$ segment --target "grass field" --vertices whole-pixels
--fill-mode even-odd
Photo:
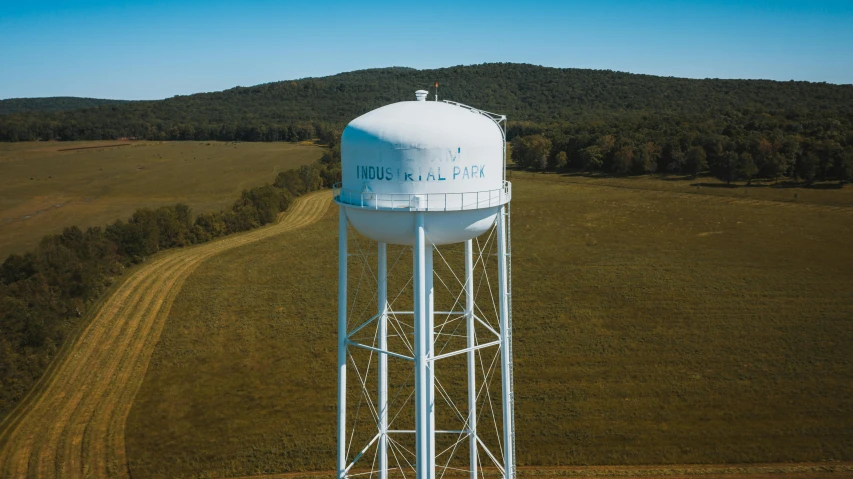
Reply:
[[[568,174],[542,174],[509,170],[507,178],[511,181],[516,178],[535,182],[548,181],[555,181],[573,184],[604,186],[615,188],[655,192],[664,192],[733,198],[743,200],[770,201],[803,205],[813,205],[842,208],[853,206],[853,189],[848,185],[841,189],[837,182],[820,182],[808,187],[788,182],[776,183],[770,180],[756,180],[749,187],[743,182],[733,183],[729,186],[713,177],[694,177],[675,175],[656,175],[617,177],[576,173]]]
[[[529,466],[853,461],[853,247],[853,190],[749,188],[733,189],[653,178],[609,179],[513,173],[513,284],[517,442],[519,464]],[[320,222],[289,234],[228,251],[204,263],[188,279],[176,298],[127,421],[126,454],[133,477],[209,477],[334,468],[335,387],[336,213],[332,208]]]
[[[277,172],[313,162],[323,154],[320,148],[283,143],[159,142],[132,142],[102,141],[98,142],[50,142],[0,143],[0,261],[11,253],[21,253],[34,247],[44,235],[61,232],[62,228],[73,225],[82,227],[106,225],[120,218],[124,220],[137,209],[184,202],[198,212],[216,211],[231,204],[243,189],[273,182]]]
[[[63,478],[107,477],[112,478],[128,477],[125,448],[125,423],[132,403],[145,374],[150,357],[168,315],[171,304],[187,277],[199,264],[224,251],[277,235],[285,235],[322,217],[331,201],[329,191],[321,191],[299,198],[277,223],[196,246],[165,251],[127,273],[93,313],[88,323],[60,354],[37,386],[5,421],[0,422],[0,477]]]

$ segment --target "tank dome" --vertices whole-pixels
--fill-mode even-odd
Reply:
[[[391,104],[372,111],[353,120],[343,132],[341,146],[342,150],[343,188],[362,190],[366,184],[373,192],[404,193],[443,193],[497,189],[503,181],[503,133],[493,120],[465,108],[441,102],[408,101]]]
[[[508,201],[508,187],[504,180],[504,134],[496,121],[477,110],[451,103],[423,101],[425,92],[420,92],[419,101],[403,101],[379,108],[350,121],[341,138],[342,183],[335,200],[347,207],[347,217],[356,229],[374,240],[395,244],[412,244],[415,211],[428,212],[425,220],[427,231],[433,243],[442,244],[463,241],[476,236],[490,227],[499,206]]]

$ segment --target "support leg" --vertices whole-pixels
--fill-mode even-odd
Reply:
[[[378,401],[377,410],[379,414],[379,422],[378,427],[380,436],[378,446],[379,479],[388,479],[388,439],[387,435],[388,425],[388,356],[384,354],[378,354]],[[377,270],[378,286],[377,299],[379,319],[378,328],[379,349],[386,351],[388,347],[387,338],[388,315],[387,294],[387,248],[385,243],[378,243],[378,259]]]
[[[416,217],[415,238],[413,253],[414,289],[415,372],[415,410],[416,452],[416,479],[431,479],[428,466],[430,462],[428,452],[429,437],[428,394],[428,382],[426,358],[428,353],[427,339],[428,335],[427,326],[427,292],[426,241],[424,227],[424,213],[417,213]]]
[[[342,479],[347,465],[346,448],[346,378],[347,344],[347,262],[348,255],[347,246],[347,219],[344,207],[340,207],[339,216],[339,263],[338,286],[338,397],[337,434],[338,445],[337,456],[337,479]]]
[[[428,421],[429,431],[428,433],[429,443],[427,451],[429,462],[428,467],[429,479],[435,479],[435,458],[436,454],[435,445],[436,436],[435,415],[435,369],[437,365],[434,361],[427,362],[427,379]],[[426,271],[425,275],[427,300],[427,323],[426,327],[427,333],[427,345],[428,357],[431,358],[435,355],[434,348],[435,331],[434,318],[435,317],[433,275],[433,252],[434,246],[427,244],[426,249],[425,261]]]
[[[473,240],[466,240],[465,245],[465,289],[466,301],[465,311],[467,327],[467,346],[469,350],[467,354],[468,392],[468,425],[470,454],[469,458],[470,468],[470,479],[477,479],[478,453],[477,439],[476,392],[476,370],[475,351],[471,350],[476,344],[475,339],[473,281]]]
[[[501,354],[503,429],[505,479],[515,479],[514,454],[513,396],[512,385],[512,353],[511,344],[512,334],[509,322],[508,299],[507,239],[506,220],[505,216],[506,206],[501,206],[498,218],[497,238],[498,244],[498,271],[500,315]]]

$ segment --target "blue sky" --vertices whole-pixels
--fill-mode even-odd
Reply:
[[[310,76],[321,76],[358,69],[391,66],[426,68],[499,61],[530,63],[556,67],[590,68],[695,78],[755,78],[853,83],[853,1],[745,1],[587,2],[521,1],[459,2],[281,1],[65,1],[0,1],[0,98],[47,96],[77,96],[130,99],[153,99]]]

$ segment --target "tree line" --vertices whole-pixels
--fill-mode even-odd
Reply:
[[[853,126],[849,118],[797,113],[779,114],[731,112],[690,118],[659,115],[643,115],[604,121],[546,124],[520,123],[511,125],[508,134],[512,159],[519,168],[543,171],[577,170],[618,175],[669,173],[692,175],[710,174],[728,183],[739,181],[751,182],[757,179],[779,180],[783,178],[808,184],[818,181],[834,180],[842,183],[853,179]]]
[[[316,122],[294,123],[264,123],[254,120],[244,122],[212,123],[207,121],[174,123],[168,122],[159,122],[152,124],[137,122],[130,124],[108,123],[110,124],[66,122],[61,119],[34,116],[25,123],[19,122],[20,118],[13,115],[0,116],[0,140],[9,142],[53,140],[62,141],[116,139],[124,138],[157,141],[201,141],[294,142],[306,140],[324,140],[333,132],[340,130],[340,126]]]
[[[38,380],[64,341],[103,294],[128,267],[143,262],[158,251],[202,243],[232,233],[249,230],[275,221],[278,214],[289,207],[294,197],[328,186],[340,179],[340,170],[334,149],[324,155],[322,162],[279,173],[273,183],[244,191],[231,207],[218,212],[194,215],[190,207],[181,203],[155,209],[141,208],[125,221],[119,220],[104,227],[91,227],[83,230],[75,226],[66,228],[59,234],[45,236],[34,250],[24,254],[12,254],[0,265],[0,418],[6,415]]]

